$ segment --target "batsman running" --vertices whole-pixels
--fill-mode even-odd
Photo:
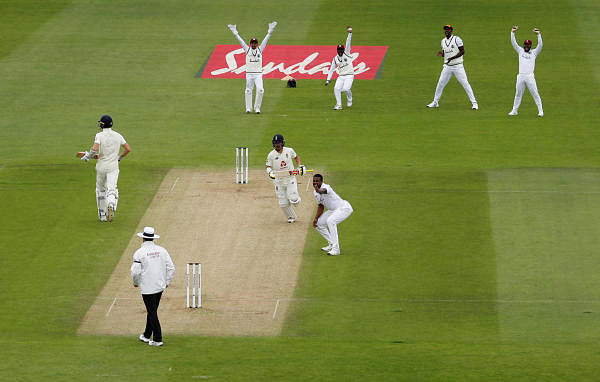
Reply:
[[[97,159],[96,168],[96,194],[98,214],[99,219],[103,222],[112,221],[117,208],[119,196],[117,185],[119,174],[119,161],[131,151],[130,147],[121,134],[118,133],[112,129],[113,121],[109,115],[103,115],[98,122],[98,127],[102,131],[96,134],[93,145],[89,151],[81,152],[76,154],[83,162],[87,162],[92,158]],[[119,155],[121,147],[123,147],[123,152]]]
[[[228,26],[243,48],[246,55],[246,77],[245,100],[245,105],[246,113],[252,113],[252,94],[254,86],[256,86],[256,94],[254,106],[255,113],[260,114],[260,110],[264,91],[262,75],[262,64],[263,52],[271,35],[277,24],[275,21],[268,24],[268,32],[259,48],[257,39],[253,37],[250,41],[250,48],[240,36],[238,32],[235,24],[229,24]]]
[[[272,144],[274,148],[268,155],[266,161],[266,172],[273,181],[275,188],[275,192],[281,208],[289,223],[295,223],[297,216],[293,206],[299,205],[301,201],[297,186],[297,182],[295,174],[302,175],[306,172],[306,167],[302,165],[299,157],[292,147],[284,147],[285,143],[284,137],[280,134],[275,134],[272,140]],[[298,166],[298,170],[294,170],[293,160]]]

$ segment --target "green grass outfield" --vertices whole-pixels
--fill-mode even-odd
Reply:
[[[0,305],[0,380],[182,380],[206,378],[217,380],[396,380],[458,381],[523,380],[594,381],[600,361],[600,160],[598,154],[599,50],[595,49],[600,6],[596,1],[377,1],[221,2],[195,1],[6,0],[0,2],[0,257],[2,301]],[[136,338],[76,336],[78,324],[113,270],[164,175],[171,168],[232,169],[235,145],[249,145],[252,167],[262,167],[274,133],[282,133],[308,166],[326,169],[326,179],[356,210],[340,227],[344,255],[330,259],[318,253],[323,241],[313,229],[309,234],[295,300],[280,338],[165,336],[166,346],[156,350],[141,345]],[[225,25],[236,22],[243,37],[263,37],[271,20],[280,22],[269,43],[334,45],[344,41],[346,24],[354,27],[353,45],[389,45],[381,80],[354,82],[354,108],[334,113],[332,88],[319,81],[298,81],[298,89],[286,89],[282,81],[266,79],[262,115],[243,115],[243,80],[209,80],[193,78],[216,44],[236,43]],[[110,225],[97,223],[94,201],[94,169],[77,161],[72,154],[91,145],[98,117],[109,112],[134,151],[121,165],[119,217]],[[525,94],[519,117],[509,118],[518,61],[508,38],[513,23],[521,26],[517,39],[534,38],[531,28],[540,27],[545,45],[537,61],[536,76],[547,116],[539,119],[529,93]],[[465,42],[465,67],[481,109],[474,113],[460,85],[451,79],[437,110],[427,110],[442,66],[436,55],[447,22]]]

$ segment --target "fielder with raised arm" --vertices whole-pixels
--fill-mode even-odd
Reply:
[[[453,34],[453,27],[450,25],[443,26],[445,37],[441,42],[442,50],[437,52],[437,55],[443,57],[444,61],[443,66],[435,91],[433,100],[430,104],[426,105],[429,108],[435,108],[439,107],[439,101],[445,87],[453,75],[463,87],[466,92],[469,99],[471,101],[473,110],[478,110],[478,104],[468,80],[463,64],[463,57],[465,52],[463,42],[461,38]]]
[[[352,107],[352,93],[351,89],[354,78],[354,71],[351,54],[351,49],[352,27],[348,26],[347,29],[348,34],[346,42],[346,46],[342,45],[337,45],[337,55],[333,58],[325,84],[325,87],[330,83],[333,73],[336,68],[338,69],[338,76],[334,88],[334,94],[336,101],[336,105],[334,106],[334,110],[342,110],[342,98],[341,93],[344,92],[347,98],[347,106]]]
[[[280,134],[275,134],[272,140],[272,144],[274,148],[268,155],[266,161],[266,171],[269,176],[274,181],[275,191],[280,206],[289,223],[295,222],[297,218],[296,213],[292,207],[300,204],[301,198],[298,192],[296,178],[293,174],[294,167],[293,162],[294,160],[298,166],[298,174],[303,175],[306,171],[305,166],[301,164],[300,159],[292,147],[284,147],[285,143],[284,137]]]
[[[246,113],[252,113],[252,94],[254,86],[256,86],[256,94],[254,106],[254,111],[259,115],[264,91],[262,75],[263,70],[262,65],[263,53],[269,39],[277,24],[277,22],[268,23],[268,32],[259,48],[258,41],[255,37],[250,40],[250,45],[249,47],[240,36],[236,28],[236,24],[229,24],[228,26],[243,48],[246,54],[246,77],[245,100],[245,107]]]
[[[317,211],[313,223],[313,225],[316,229],[327,241],[329,244],[321,249],[327,252],[330,256],[340,255],[339,237],[338,236],[337,225],[349,217],[352,213],[353,209],[350,203],[340,197],[333,189],[330,185],[323,183],[323,178],[321,174],[315,174],[313,178],[314,196],[318,205]]]
[[[513,26],[511,32],[511,42],[513,47],[519,56],[519,71],[516,82],[516,89],[513,106],[512,110],[507,114],[511,116],[517,115],[521,102],[525,87],[527,86],[538,108],[538,116],[541,117],[544,115],[541,98],[538,91],[534,73],[536,59],[542,49],[543,44],[541,34],[538,28],[533,29],[533,32],[537,34],[538,42],[536,48],[531,50],[532,44],[532,40],[525,40],[522,48],[516,43],[515,32],[519,29],[518,26]]]
[[[131,151],[130,147],[121,134],[118,133],[112,129],[113,121],[109,115],[103,115],[98,122],[98,126],[102,131],[96,134],[93,145],[89,152],[82,152],[81,160],[87,162],[92,158],[97,158],[96,171],[96,196],[97,200],[98,216],[101,221],[112,221],[117,208],[119,196],[117,185],[119,174],[119,161]],[[123,147],[123,152],[119,155],[121,147]]]

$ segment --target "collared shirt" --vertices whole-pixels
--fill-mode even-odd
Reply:
[[[131,275],[133,279],[133,285],[140,286],[142,294],[154,294],[162,291],[170,284],[174,277],[175,273],[175,268],[171,258],[166,249],[156,244],[152,241],[144,241],[139,249],[133,254],[133,263],[131,267]]]
[[[350,204],[345,200],[342,199],[333,189],[330,185],[323,183],[322,182],[321,189],[326,189],[327,193],[323,194],[317,193],[315,189],[313,192],[314,196],[318,204],[322,204],[326,208],[329,210],[334,210],[342,208],[351,208]]]
[[[444,63],[446,63],[448,59],[457,55],[460,51],[459,47],[463,47],[463,42],[461,38],[452,34],[451,37],[442,39],[441,44],[442,49],[444,53]],[[444,65],[453,66],[458,65],[463,63],[463,57],[465,56],[461,56],[452,60],[451,60],[449,64]]]
[[[519,56],[519,74],[530,74],[534,73],[536,59],[538,54],[541,52],[543,44],[541,34],[538,34],[538,43],[535,49],[531,49],[527,52],[521,47],[517,44],[514,32],[511,32],[511,43],[513,47]]]
[[[106,128],[95,135],[94,143],[99,143],[98,160],[96,166],[96,170],[106,171],[110,171],[118,169],[118,159],[121,146],[126,144],[126,142],[122,135],[117,132],[112,130],[112,128]]]

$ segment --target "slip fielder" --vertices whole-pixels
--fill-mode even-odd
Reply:
[[[280,134],[275,134],[272,140],[272,144],[274,148],[268,155],[266,161],[266,172],[273,181],[277,198],[280,206],[289,223],[295,222],[297,217],[293,207],[300,204],[301,198],[298,192],[296,177],[289,172],[294,169],[293,160],[298,165],[299,173],[302,176],[306,171],[305,166],[301,164],[300,159],[292,147],[284,147],[285,143],[284,137]]]
[[[240,36],[238,32],[235,24],[229,24],[228,27],[240,43],[246,54],[246,77],[245,100],[245,107],[246,113],[252,113],[252,94],[254,86],[256,86],[256,94],[254,106],[255,113],[260,114],[260,110],[264,91],[262,75],[262,66],[263,52],[271,35],[277,24],[277,22],[268,23],[268,32],[259,48],[258,41],[255,37],[250,40],[250,48]]]
[[[348,34],[345,47],[341,44],[337,46],[337,55],[333,58],[325,84],[326,87],[330,82],[334,71],[337,66],[338,72],[338,76],[334,88],[334,94],[336,101],[336,105],[334,106],[334,110],[342,110],[342,98],[341,94],[343,91],[346,95],[347,101],[347,107],[351,107],[353,102],[351,89],[354,78],[354,71],[351,54],[351,49],[352,27],[348,26],[347,29]]]
[[[525,40],[522,48],[517,44],[515,36],[515,31],[519,30],[518,26],[513,26],[511,32],[511,41],[512,45],[519,57],[519,74],[517,75],[515,96],[512,110],[507,114],[511,116],[517,115],[521,102],[525,87],[527,86],[538,108],[538,116],[541,117],[544,115],[541,98],[538,91],[534,73],[536,59],[542,49],[543,44],[540,31],[536,28],[532,30],[537,34],[538,43],[535,49],[531,50],[532,44],[532,40]]]
[[[444,89],[453,74],[458,81],[464,88],[472,105],[472,110],[478,110],[478,104],[468,80],[463,64],[463,57],[465,52],[462,39],[456,35],[452,35],[454,28],[450,25],[443,26],[445,37],[441,42],[442,51],[438,51],[437,55],[444,58],[443,68],[438,81],[434,95],[434,99],[430,104],[426,105],[429,108],[437,108]]]

